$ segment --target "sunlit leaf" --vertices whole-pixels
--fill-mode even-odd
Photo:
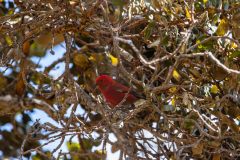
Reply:
[[[79,151],[80,150],[80,146],[79,143],[73,142],[69,143],[71,142],[67,142],[67,147],[69,151]]]
[[[219,90],[217,86],[216,85],[212,85],[211,90],[210,88],[210,92],[215,94],[219,93]]]
[[[185,14],[188,19],[191,19],[191,15],[189,11],[188,7],[185,7]]]
[[[115,57],[111,54],[108,55],[110,59],[113,66],[117,66],[118,64],[118,58]]]
[[[34,157],[33,155],[32,160],[41,160],[41,157],[35,156]]]
[[[203,48],[203,46],[200,42],[202,41],[198,40],[197,39],[196,44],[198,44],[198,48],[201,49]]]
[[[13,43],[12,39],[8,36],[6,36],[5,39],[8,45],[8,46],[12,46],[13,44]]]
[[[14,9],[13,11],[12,9],[8,11],[8,15],[12,15],[14,13]]]
[[[106,155],[106,151],[98,150],[96,150],[95,153],[98,154],[102,155]]]
[[[95,53],[91,53],[91,57],[90,55],[89,60],[95,63],[99,63],[103,61],[104,59],[104,55],[102,54]]]
[[[45,77],[42,73],[38,72],[33,74],[32,74],[31,78],[32,82],[38,85],[43,84],[49,84],[51,81],[49,78]]]
[[[173,74],[173,78],[178,81],[182,80],[181,79],[181,76],[176,69],[175,71],[174,69]]]
[[[229,26],[229,25],[226,19],[221,19],[221,20],[216,31],[216,34],[219,36],[223,36],[227,33]]]
[[[239,50],[235,50],[237,51],[234,51],[229,54],[229,58],[232,59],[238,57],[240,57],[240,51]]]
[[[176,97],[174,96],[171,100],[171,105],[174,106],[176,105]]]
[[[238,45],[236,43],[232,42],[230,44],[230,48],[233,49],[239,48],[238,47]]]

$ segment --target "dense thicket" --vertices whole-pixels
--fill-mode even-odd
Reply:
[[[226,159],[236,159],[240,157],[240,36],[240,4],[238,0],[91,0],[15,0],[14,2],[2,0],[0,4],[0,121],[1,128],[0,135],[0,149],[2,157],[31,157],[36,160],[41,159],[61,158],[68,159],[103,159],[112,152],[120,151],[119,158],[124,160],[128,157],[132,159],[211,159],[215,160]],[[107,74],[116,78],[137,91],[146,98],[135,102],[135,109],[129,110],[125,105],[111,110],[102,96],[96,88],[95,81],[96,77],[102,74]],[[30,118],[38,114],[36,109],[43,111],[54,120],[46,123]],[[68,151],[59,152],[64,144],[68,141],[67,145]],[[107,145],[111,146],[111,151],[105,149]],[[93,150],[97,146],[101,146],[101,149]],[[52,62],[55,56],[60,58]]]

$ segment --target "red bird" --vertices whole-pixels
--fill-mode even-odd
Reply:
[[[110,103],[110,107],[113,108],[116,106],[126,97],[125,101],[123,103],[124,105],[131,104],[132,104],[139,99],[131,93],[133,92],[128,90],[130,90],[130,88],[124,85],[119,83],[111,78],[110,76],[106,75],[102,75],[98,77],[97,76],[96,83],[99,89],[105,98],[108,103]]]

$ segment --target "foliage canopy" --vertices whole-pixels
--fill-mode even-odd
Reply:
[[[0,70],[0,122],[1,128],[10,124],[11,130],[0,130],[0,149],[3,157],[31,157],[35,160],[54,158],[53,154],[58,151],[67,139],[68,152],[59,152],[56,158],[71,159],[104,159],[106,155],[106,145],[110,145],[113,152],[120,151],[120,159],[158,159],[162,158],[173,159],[236,159],[240,157],[240,22],[240,4],[238,0],[96,0],[28,0],[24,1],[16,0],[14,2],[2,0],[0,4]],[[134,103],[136,109],[130,110],[123,106],[114,109],[110,109],[95,86],[95,78],[101,74],[106,74],[117,77],[118,81],[123,82],[147,97]],[[42,123],[31,118],[35,113],[37,109],[42,110],[58,124],[50,122]],[[58,50],[53,50],[56,45],[64,47],[64,53],[62,57],[46,66],[42,60],[47,57],[51,58],[60,54]],[[60,142],[51,150],[42,149],[46,146],[56,141]],[[63,65],[62,74],[57,78],[55,72],[61,72],[58,65]],[[94,150],[100,144],[102,149]],[[110,138],[112,136],[116,137],[116,141]],[[75,137],[77,141],[72,142]]]

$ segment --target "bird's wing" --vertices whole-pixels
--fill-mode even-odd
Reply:
[[[131,89],[119,83],[114,83],[114,85],[112,86],[115,91],[123,93],[127,93],[131,91],[128,90]]]
[[[134,95],[135,97],[141,99],[145,99],[145,97],[137,92],[135,91],[133,90],[135,89],[129,88],[119,83],[114,83],[113,88],[114,89],[118,92],[126,94],[127,93]]]

